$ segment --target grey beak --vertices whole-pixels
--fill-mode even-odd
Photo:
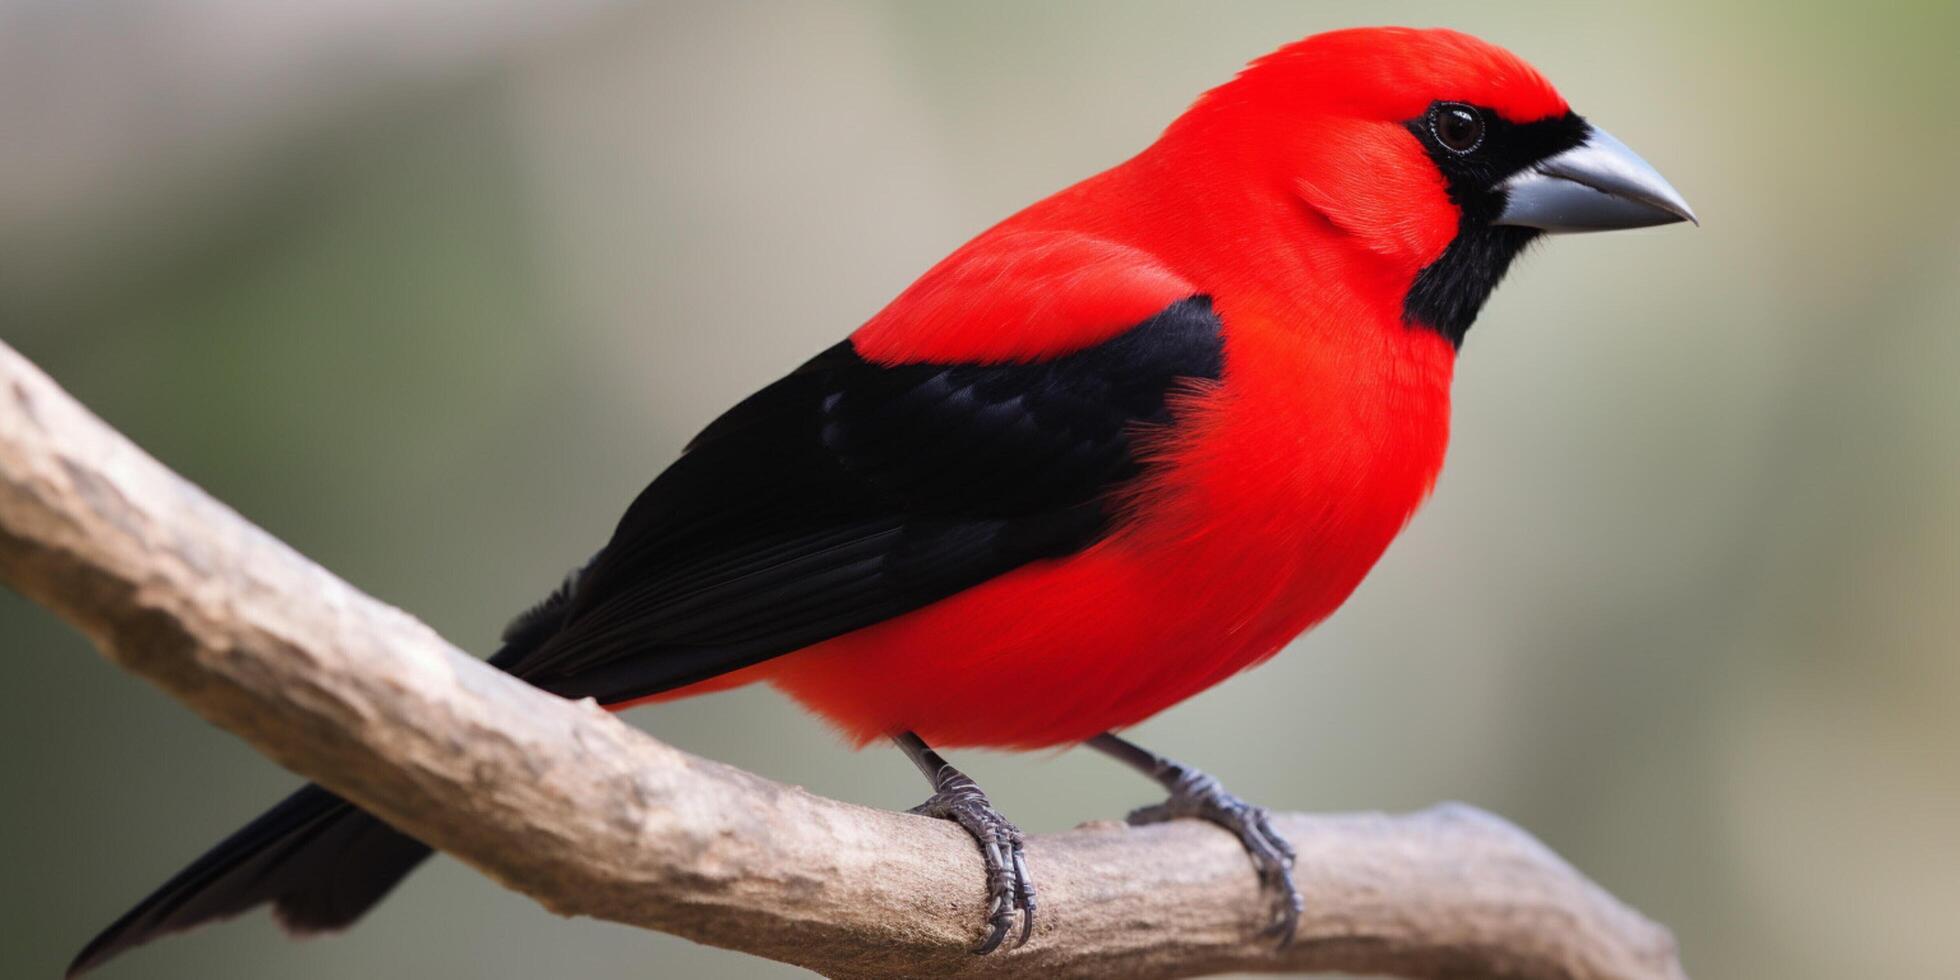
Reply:
[[[1685,200],[1655,169],[1617,139],[1595,127],[1583,144],[1544,160],[1508,178],[1500,186],[1506,193],[1506,205],[1493,224],[1537,228],[1554,234],[1635,228],[1698,220]]]

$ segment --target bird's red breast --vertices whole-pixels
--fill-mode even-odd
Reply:
[[[1221,317],[1231,328],[1224,381],[1191,396],[1180,432],[1154,448],[1161,464],[1136,496],[1120,529],[1078,555],[1037,562],[913,612],[765,663],[754,670],[862,743],[896,730],[914,730],[934,744],[1028,748],[1073,742],[1142,720],[1268,657],[1343,603],[1425,497],[1441,464],[1447,435],[1453,349],[1441,336],[1425,331],[1339,331],[1356,343],[1316,343],[1295,310],[1268,310],[1252,302],[1221,305]]]

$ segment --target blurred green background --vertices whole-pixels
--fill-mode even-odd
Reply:
[[[1447,23],[1512,47],[1675,181],[1705,225],[1553,241],[1525,260],[1473,330],[1460,366],[1453,457],[1435,498],[1344,611],[1277,661],[1143,725],[1138,740],[1206,767],[1247,797],[1290,809],[1405,809],[1458,798],[1508,815],[1678,935],[1697,978],[1960,976],[1960,271],[1960,76],[1952,51],[1960,6],[1170,3],[549,3],[542,0],[11,2],[0,17],[0,334],[140,445],[333,570],[476,650],[603,539],[624,504],[713,413],[853,328],[938,257],[997,217],[1139,149],[1196,94],[1283,41],[1357,22]],[[296,780],[101,658],[50,614],[0,591],[0,635],[12,674],[1,695],[0,976],[51,978],[93,931]],[[618,926],[561,921],[444,858],[419,874],[351,936],[289,945],[263,915],[128,954],[102,977],[784,977],[791,969]],[[769,691],[748,691],[632,713],[632,721],[685,748],[844,799],[900,808],[922,795],[915,773],[895,752],[852,753]],[[1148,784],[1086,753],[1017,757],[969,753],[958,758],[1026,828],[1055,830],[1153,798]]]

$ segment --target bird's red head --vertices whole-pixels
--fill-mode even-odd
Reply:
[[[1571,111],[1563,97],[1536,69],[1506,50],[1457,31],[1386,27],[1344,30],[1312,36],[1252,62],[1237,78],[1209,92],[1168,130],[1159,145],[1190,171],[1252,181],[1271,198],[1300,202],[1341,237],[1403,271],[1408,287],[1405,316],[1458,341],[1517,253],[1540,232],[1594,230],[1693,220],[1685,201],[1639,157]]]
[[[1273,115],[1297,111],[1397,122],[1418,116],[1434,101],[1458,101],[1484,106],[1513,122],[1526,123],[1567,113],[1567,103],[1538,71],[1507,50],[1453,30],[1379,27],[1342,30],[1311,36],[1253,61],[1235,80],[1213,91],[1205,100],[1239,99]]]
[[[853,336],[858,349],[875,358],[1022,359],[1048,356],[1100,341],[1197,292],[1243,315],[1255,303],[1266,307],[1263,318],[1301,328],[1312,309],[1343,331],[1385,319],[1433,330],[1457,345],[1516,255],[1540,233],[1635,227],[1693,218],[1677,193],[1636,155],[1577,115],[1538,71],[1505,50],[1456,31],[1367,27],[1315,35],[1255,61],[1231,81],[1205,94],[1140,155],[1023,210],[949,255]]]

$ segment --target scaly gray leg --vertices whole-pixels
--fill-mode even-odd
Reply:
[[[1015,946],[1024,945],[1030,938],[1036,917],[1037,897],[1024,857],[1022,831],[1000,814],[973,780],[949,764],[915,734],[906,731],[892,738],[932,784],[933,795],[909,812],[955,821],[977,841],[985,863],[988,881],[990,932],[974,952],[985,955],[1000,947],[1012,927],[1017,911],[1022,915],[1021,927]]]
[[[1253,862],[1263,888],[1273,895],[1272,915],[1264,934],[1278,936],[1282,947],[1291,941],[1305,905],[1291,875],[1295,857],[1293,847],[1272,829],[1266,809],[1247,803],[1225,790],[1216,778],[1158,755],[1108,732],[1085,743],[1159,782],[1171,794],[1165,802],[1137,809],[1128,816],[1132,824],[1155,823],[1183,817],[1197,817],[1224,827],[1238,837]]]

